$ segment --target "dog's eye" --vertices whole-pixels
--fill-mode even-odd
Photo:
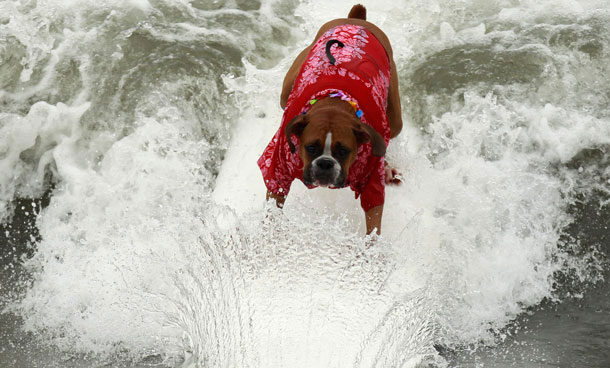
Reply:
[[[350,152],[350,150],[341,146],[338,146],[335,151],[335,154],[338,159],[343,160],[347,158]]]
[[[313,156],[314,155],[317,153],[318,149],[317,145],[309,145],[305,147],[305,149],[308,154]]]

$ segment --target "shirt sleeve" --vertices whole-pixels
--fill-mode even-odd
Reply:
[[[374,171],[371,175],[363,190],[362,191],[360,199],[362,209],[366,212],[373,208],[384,204],[385,196],[385,161],[383,157],[379,159],[379,160]]]
[[[271,193],[282,196],[286,196],[294,179],[294,159],[290,151],[285,137],[282,133],[280,128],[272,139],[258,161],[258,165],[261,171],[266,187]]]

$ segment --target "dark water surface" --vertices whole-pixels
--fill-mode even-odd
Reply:
[[[504,342],[492,348],[483,348],[473,351],[452,352],[448,354],[451,364],[458,367],[507,367],[511,366],[528,367],[608,367],[610,363],[610,281],[610,271],[606,267],[598,271],[604,279],[593,286],[572,288],[568,286],[559,288],[566,294],[573,295],[558,301],[545,301],[518,318],[508,329],[511,333]],[[584,247],[597,247],[600,252],[599,256],[606,260],[610,254],[610,230],[608,226],[610,211],[607,207],[599,208],[596,201],[574,207],[574,211],[578,214],[577,220],[569,229],[573,236],[578,236]]]

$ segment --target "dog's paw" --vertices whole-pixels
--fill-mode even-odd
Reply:
[[[386,166],[385,171],[385,181],[386,185],[401,185],[404,180],[402,174],[397,171],[397,169]]]

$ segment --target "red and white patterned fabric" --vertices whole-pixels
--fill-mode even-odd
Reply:
[[[291,153],[284,131],[287,124],[297,115],[307,111],[310,100],[324,98],[334,92],[341,92],[349,100],[355,102],[362,111],[361,121],[373,127],[383,138],[387,147],[390,137],[390,130],[386,114],[387,100],[390,78],[390,64],[386,51],[378,40],[368,30],[360,26],[347,24],[330,29],[318,39],[301,68],[287,102],[280,127],[258,161],[266,186],[270,192],[277,195],[286,196],[294,179],[303,179],[303,164],[298,152]],[[372,155],[370,142],[359,146],[355,163],[351,164],[346,183],[355,193],[357,199],[360,195],[362,208],[367,211],[384,203],[385,179],[385,162],[383,158]],[[339,40],[344,46],[333,45],[330,52],[336,60],[334,66],[330,62],[325,51],[326,43],[331,40]],[[299,142],[298,137],[292,136],[292,143],[298,147]]]

